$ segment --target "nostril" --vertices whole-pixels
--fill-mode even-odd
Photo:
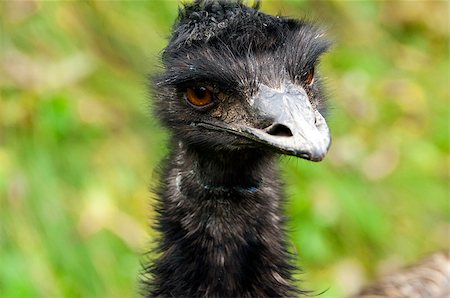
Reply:
[[[293,136],[293,135],[290,129],[286,126],[282,124],[276,123],[275,123],[265,129],[266,132],[271,135],[278,136],[288,137]]]

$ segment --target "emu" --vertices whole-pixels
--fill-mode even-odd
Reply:
[[[146,268],[145,297],[291,297],[306,293],[294,285],[292,257],[288,250],[284,226],[286,221],[282,211],[284,200],[276,161],[279,154],[290,155],[313,161],[322,161],[330,146],[330,133],[324,118],[326,103],[316,66],[320,57],[331,46],[321,29],[305,21],[265,14],[258,10],[258,3],[252,8],[239,1],[220,1],[199,0],[185,5],[180,11],[168,45],[162,53],[163,72],[152,80],[155,97],[155,111],[161,122],[171,133],[171,151],[162,173],[162,182],[159,191],[158,214],[156,228],[161,236],[157,250],[158,258]]]

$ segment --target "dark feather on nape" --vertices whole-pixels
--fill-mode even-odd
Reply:
[[[297,65],[308,64],[326,50],[329,44],[321,35],[321,30],[301,20],[296,20],[278,16],[277,17],[265,14],[235,1],[203,1],[199,3],[187,4],[181,11],[173,30],[173,34],[168,46],[163,53],[163,61],[167,63],[175,57],[179,57],[184,60],[194,56],[207,50],[218,53],[227,52],[231,53],[236,57],[242,57],[251,53],[260,53],[275,52],[283,49],[287,52],[282,53],[290,63]],[[204,7],[201,11],[198,7]]]
[[[187,4],[181,10],[178,19],[174,26],[174,32],[170,44],[172,46],[165,51],[178,50],[183,47],[194,45],[201,45],[213,39],[224,39],[228,45],[231,40],[234,45],[247,46],[252,39],[255,50],[261,47],[266,48],[268,43],[272,46],[266,36],[269,32],[273,37],[274,42],[277,36],[283,36],[284,28],[279,27],[279,20],[284,18],[277,18],[264,14],[253,8],[243,5],[242,1],[198,1],[191,4]],[[259,2],[256,2],[256,7],[259,7]]]
[[[239,4],[239,5],[248,6],[248,0],[197,0],[193,1],[194,5],[197,5],[198,10],[199,9],[203,9],[208,5],[210,5],[221,2],[226,4],[233,3],[233,2]],[[261,0],[254,0],[253,3],[252,8],[256,10],[260,9],[261,4]]]

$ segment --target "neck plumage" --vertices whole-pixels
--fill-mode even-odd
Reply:
[[[282,214],[282,197],[274,155],[253,150],[229,152],[207,152],[193,148],[184,148],[181,144],[173,153],[165,173],[163,187],[160,194],[159,216],[157,220],[157,230],[162,234],[158,250],[160,257],[149,270],[151,276],[148,297],[269,297],[294,296],[299,293],[292,285],[292,268],[289,264],[290,256],[286,249],[283,227],[284,221]]]

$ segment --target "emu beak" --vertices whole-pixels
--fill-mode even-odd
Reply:
[[[241,128],[241,132],[254,140],[268,145],[277,151],[286,154],[296,156],[313,161],[321,161],[327,153],[331,143],[330,133],[324,117],[312,106],[304,89],[292,84],[288,84],[283,91],[273,89],[264,85],[261,85],[259,94],[253,99],[252,106],[255,110],[259,119],[270,119],[273,124],[263,129],[259,129],[251,127],[247,127]]]

